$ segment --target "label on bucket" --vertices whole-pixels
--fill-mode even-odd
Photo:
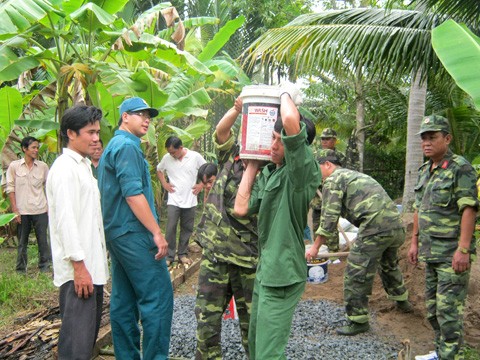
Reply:
[[[271,160],[270,151],[271,153],[272,134],[274,126],[279,114],[279,106],[274,104],[264,103],[247,103],[243,105],[241,148],[240,155],[241,158],[267,160]]]
[[[328,264],[331,260],[323,261],[317,259],[307,264],[307,282],[314,283],[325,283],[328,279]]]

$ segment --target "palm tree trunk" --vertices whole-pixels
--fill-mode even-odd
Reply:
[[[425,114],[425,107],[427,87],[427,83],[426,79],[421,83],[421,69],[413,77],[410,89],[407,124],[407,144],[406,155],[405,180],[402,205],[404,212],[412,211],[414,200],[414,188],[417,179],[418,169],[423,162],[423,157],[421,147],[420,136],[416,134],[420,131],[421,121]]]
[[[359,158],[358,171],[363,172],[364,155],[365,133],[365,107],[364,100],[362,76],[362,71],[360,66],[356,72],[355,82],[356,104],[356,138],[358,154]]]

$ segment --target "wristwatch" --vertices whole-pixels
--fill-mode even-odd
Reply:
[[[457,249],[458,251],[464,254],[468,254],[469,253],[469,249],[465,248],[459,246]]]

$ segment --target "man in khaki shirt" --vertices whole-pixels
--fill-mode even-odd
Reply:
[[[39,147],[39,141],[33,137],[26,137],[21,141],[21,146],[25,158],[14,161],[9,165],[6,176],[7,180],[6,191],[10,200],[12,211],[17,214],[15,220],[18,224],[17,228],[18,246],[18,251],[16,269],[17,272],[25,273],[27,268],[27,250],[29,235],[33,224],[38,244],[39,258],[39,267],[42,272],[48,271],[51,263],[51,250],[47,238],[48,214],[47,202],[45,192],[45,184],[48,173],[48,168],[47,164],[41,161],[37,160]]]

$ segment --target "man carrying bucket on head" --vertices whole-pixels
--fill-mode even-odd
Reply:
[[[338,220],[341,215],[359,228],[358,237],[352,245],[347,261],[344,278],[344,300],[346,308],[346,317],[350,323],[336,330],[339,335],[355,335],[369,330],[368,299],[372,292],[373,280],[379,264],[379,273],[385,290],[389,298],[397,302],[397,308],[404,312],[412,312],[412,307],[408,299],[408,292],[404,286],[403,277],[398,266],[397,250],[405,242],[405,233],[399,213],[395,205],[383,188],[371,177],[353,170],[345,169],[340,167],[338,158],[333,150],[321,150],[318,159],[323,179],[323,202],[319,228],[315,242],[305,255],[308,262],[316,257],[320,246],[335,232]]]
[[[307,221],[308,206],[320,182],[320,173],[312,151],[309,145],[315,137],[315,127],[311,121],[302,118],[293,100],[297,98],[298,90],[288,88],[281,91],[280,98],[280,118],[275,123],[272,135],[271,153],[272,163],[266,166],[256,180],[260,164],[259,160],[249,160],[237,193],[235,204],[235,213],[241,216],[258,214],[259,251],[260,255],[255,282],[249,331],[250,359],[285,359],[285,351],[295,308],[305,289],[307,271],[304,259],[305,249],[303,237]]]

